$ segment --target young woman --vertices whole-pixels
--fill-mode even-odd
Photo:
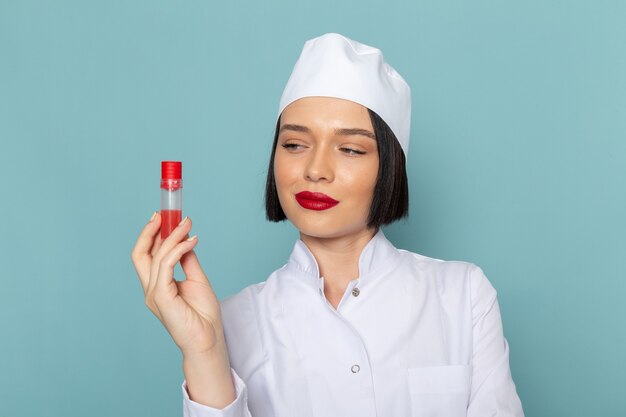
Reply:
[[[187,217],[165,241],[159,240],[160,216],[156,213],[140,234],[131,256],[146,295],[146,305],[162,322],[182,352],[185,380],[183,384],[184,416],[324,417],[341,416],[524,416],[509,369],[508,346],[504,338],[495,291],[478,267],[470,263],[441,261],[394,248],[379,228],[406,215],[409,207],[404,155],[408,149],[410,114],[410,90],[403,78],[385,62],[380,51],[336,34],[328,34],[307,42],[283,93],[268,172],[266,201],[267,217],[273,221],[289,220],[301,233],[288,262],[265,281],[249,287],[219,304],[193,250],[198,237],[186,238],[193,225]],[[187,279],[179,283],[173,279],[174,265],[180,261]]]

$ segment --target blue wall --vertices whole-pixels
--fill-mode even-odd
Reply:
[[[468,260],[481,265],[498,291],[506,334],[511,346],[511,367],[527,416],[623,416],[626,411],[625,387],[626,195],[626,3],[619,1],[412,1],[313,1],[231,2],[142,0],[72,1],[0,0],[0,176],[4,186],[0,212],[0,416],[180,416],[181,355],[157,319],[148,311],[129,256],[138,232],[159,204],[159,162],[164,159],[184,160],[184,210],[194,221],[200,259],[221,298],[262,279],[286,261],[297,234],[289,224],[269,224],[263,219],[263,184],[279,97],[304,41],[332,30],[378,47],[412,86],[414,106],[411,150],[408,161],[411,190],[410,220],[385,230],[395,245],[438,258]]]

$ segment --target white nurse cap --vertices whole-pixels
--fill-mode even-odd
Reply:
[[[411,115],[411,97],[410,88],[404,79],[389,65],[384,60],[382,52],[378,49],[355,41],[335,33],[329,33],[305,42],[303,49],[284,90],[280,101],[279,116],[287,105],[301,98],[316,96],[341,98],[358,103],[376,112],[389,126],[396,136],[406,156],[409,144]]]

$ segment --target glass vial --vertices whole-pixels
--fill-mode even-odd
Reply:
[[[172,231],[178,226],[182,219],[182,162],[176,161],[161,161],[161,180],[160,184],[161,192],[161,236],[163,240],[167,238]]]

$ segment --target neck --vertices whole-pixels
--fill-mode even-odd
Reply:
[[[350,281],[359,277],[359,258],[364,248],[374,235],[377,230],[369,229],[365,229],[357,233],[334,238],[322,238],[305,235],[301,233],[300,238],[304,242],[315,258],[318,265],[320,276],[324,277],[324,292],[331,305],[336,308],[342,297]]]

